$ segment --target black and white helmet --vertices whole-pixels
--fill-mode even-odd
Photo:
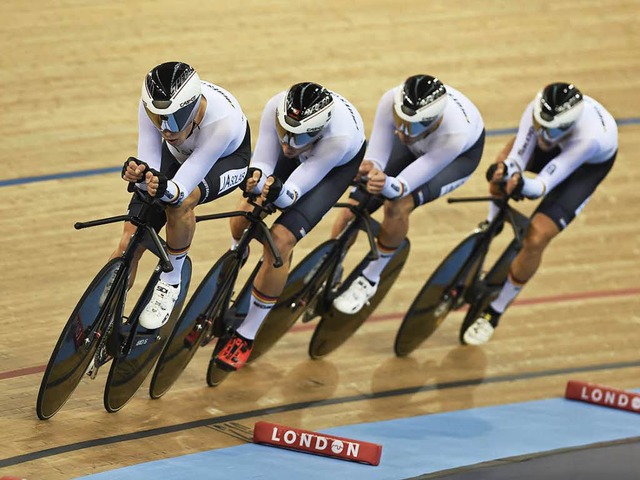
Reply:
[[[142,86],[141,98],[146,112],[153,123],[159,130],[168,130],[172,132],[180,132],[192,124],[198,111],[202,95],[200,79],[197,73],[190,65],[180,62],[167,62],[154,67],[146,76]]]
[[[407,136],[414,137],[423,133],[441,117],[446,107],[448,95],[444,84],[438,79],[432,76],[419,74],[410,77],[396,89],[395,93],[393,110],[396,129]]]
[[[572,84],[558,82],[548,85],[543,89],[538,92],[534,101],[533,114],[534,126],[538,134],[542,136],[545,140],[552,143],[556,142],[570,131],[582,114],[584,106],[583,97],[582,93]]]
[[[305,82],[293,85],[286,93],[281,103],[276,109],[276,128],[281,142],[295,148],[301,148],[314,141],[331,118],[333,106],[333,97],[329,91],[317,83]]]

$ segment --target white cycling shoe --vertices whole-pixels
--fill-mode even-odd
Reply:
[[[373,285],[363,276],[361,275],[350,285],[348,289],[339,296],[334,299],[333,306],[339,311],[346,314],[356,314],[364,307],[375,294],[377,290],[377,284]]]
[[[154,289],[153,294],[151,299],[142,312],[139,319],[139,324],[143,327],[150,330],[159,328],[166,324],[178,298],[180,291],[180,286],[173,286],[161,280],[159,280]]]
[[[487,343],[492,337],[495,331],[500,314],[497,313],[493,314],[489,311],[485,311],[470,325],[464,333],[463,338],[464,343],[470,345],[482,345]]]

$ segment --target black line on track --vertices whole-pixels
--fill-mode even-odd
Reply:
[[[640,367],[640,360],[630,362],[620,362],[572,368],[558,369],[499,376],[488,378],[478,378],[396,389],[368,394],[362,394],[336,398],[313,401],[301,402],[231,414],[146,430],[97,439],[84,441],[37,451],[0,460],[0,468],[17,465],[36,460],[79,450],[157,436],[228,422],[232,422],[245,419],[304,409],[351,403],[367,400],[372,400],[438,390],[443,390],[488,384],[493,384],[579,373],[607,370],[613,370],[636,367]]]

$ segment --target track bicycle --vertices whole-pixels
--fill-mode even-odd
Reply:
[[[100,368],[112,361],[105,388],[103,403],[107,411],[115,412],[122,408],[135,393],[150,371],[161,351],[188,291],[191,274],[191,260],[187,256],[182,271],[181,290],[173,312],[165,326],[154,330],[148,330],[139,325],[138,318],[150,298],[161,273],[171,271],[172,267],[163,242],[149,222],[153,209],[164,208],[161,203],[130,185],[129,190],[140,198],[142,205],[139,213],[123,215],[74,224],[75,229],[81,229],[124,221],[129,221],[137,227],[126,249],[121,256],[110,260],[98,273],[83,294],[65,325],[53,350],[41,383],[36,404],[36,415],[43,420],[49,419],[60,410],[86,374],[94,380]],[[129,316],[125,316],[125,309],[129,279],[135,252],[140,246],[144,246],[160,259]]]
[[[507,278],[510,264],[522,247],[522,242],[529,225],[529,218],[509,205],[509,198],[488,197],[448,198],[448,203],[493,201],[499,208],[497,213],[491,222],[484,222],[454,248],[435,270],[419,292],[403,319],[395,339],[394,348],[395,354],[400,357],[408,355],[431,336],[443,322],[450,311],[460,309],[467,303],[469,307],[460,330],[459,341],[464,344],[463,339],[464,332],[475,320],[480,312],[496,297]],[[514,237],[502,253],[488,271],[484,272],[484,263],[493,239],[502,231],[505,221],[511,225]]]
[[[333,306],[333,300],[345,291],[348,287],[361,273],[369,262],[378,258],[378,253],[375,241],[380,225],[371,217],[368,209],[370,200],[374,197],[366,191],[366,177],[353,184],[365,194],[356,205],[348,203],[337,203],[333,208],[348,208],[355,217],[336,238],[325,241],[308,254],[291,272],[284,290],[277,304],[267,316],[256,338],[249,362],[253,362],[266,352],[280,338],[290,329],[302,315],[304,323],[320,317],[310,343],[308,352],[311,358],[321,358],[339,347],[362,325],[384,298],[403,268],[410,250],[410,240],[405,239],[383,272],[375,295],[361,311],[353,315],[347,315],[336,310]],[[342,283],[343,263],[355,236],[361,230],[365,231],[369,246],[369,251]]]
[[[238,274],[245,261],[244,254],[253,238],[266,243],[274,255],[275,261],[274,266],[278,267],[283,264],[269,230],[263,219],[267,215],[274,212],[275,208],[271,205],[262,206],[255,202],[256,196],[249,196],[249,202],[253,207],[252,211],[236,211],[225,213],[197,216],[196,222],[242,216],[249,220],[250,224],[245,230],[236,248],[225,252],[204,277],[178,319],[167,343],[159,359],[151,381],[149,392],[151,398],[156,399],[164,395],[179,377],[200,347],[209,344],[214,338],[218,338],[212,354],[207,373],[207,382],[209,386],[218,386],[230,372],[220,367],[215,361],[215,357],[242,322],[248,312],[253,281],[262,263],[260,259],[237,296],[234,297]]]

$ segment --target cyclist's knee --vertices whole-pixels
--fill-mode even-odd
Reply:
[[[121,254],[126,249],[130,242],[133,235],[138,228],[129,222],[126,222],[124,225],[123,232],[118,245],[118,252]]]
[[[296,237],[284,226],[277,224],[271,228],[271,234],[275,245],[281,257],[285,263],[287,263],[291,253],[297,242]],[[271,257],[272,253],[265,243],[265,257],[267,256]]]
[[[340,214],[336,219],[332,227],[332,238],[336,238],[346,227],[355,217],[355,216],[350,210],[345,208]]]
[[[169,221],[176,218],[187,217],[195,214],[194,209],[198,204],[200,197],[200,193],[199,189],[195,189],[180,205],[172,206],[168,206],[165,211]]]
[[[390,201],[386,201],[384,205],[384,214],[385,218],[394,219],[407,219],[414,208],[413,199],[410,195],[401,199]]]
[[[551,241],[559,232],[558,228],[552,220],[545,216],[535,216],[531,223],[523,243],[523,250],[541,252],[547,247]]]

